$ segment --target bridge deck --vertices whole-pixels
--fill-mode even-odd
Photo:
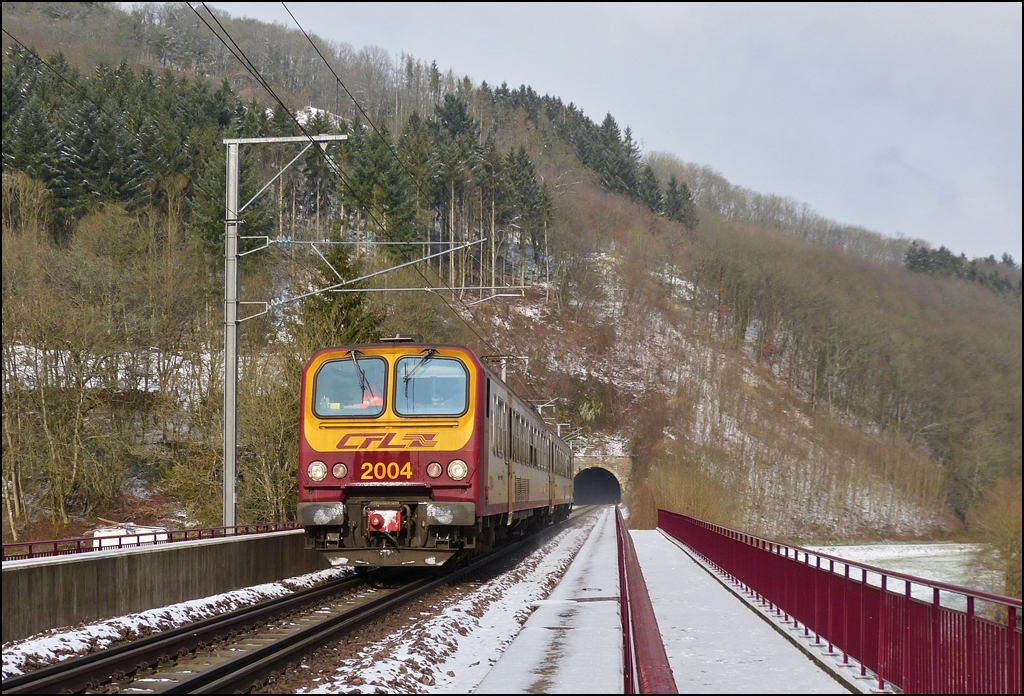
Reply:
[[[850,693],[846,688],[733,594],[659,531],[635,531],[631,532],[679,693]],[[600,518],[561,581],[547,600],[540,602],[520,632],[474,693],[621,693],[623,687],[622,640],[619,617],[614,508],[609,507],[600,513]]]
[[[850,693],[847,689],[729,591],[677,546],[658,531],[632,531],[635,548],[642,568],[679,693]]]
[[[537,607],[513,642],[474,692],[478,694],[543,693],[621,693],[623,672],[617,565],[617,550],[614,508],[610,506],[600,513],[600,518],[560,582],[548,599],[537,603]]]

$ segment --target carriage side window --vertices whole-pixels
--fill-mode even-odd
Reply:
[[[343,359],[327,361],[317,371],[314,382],[313,413],[319,417],[375,417],[383,413],[386,372],[386,361],[376,357],[359,357],[354,355]]]
[[[436,357],[431,354],[401,357],[396,364],[394,399],[395,412],[403,416],[458,416],[466,412],[468,403],[468,373],[463,363],[457,359]]]
[[[509,455],[509,432],[507,403],[501,403],[500,433],[499,456],[506,459]]]
[[[553,454],[554,458],[554,465],[555,473],[559,475],[568,477],[571,476],[571,458],[569,454],[566,450],[558,448],[557,444]]]
[[[490,434],[491,454],[498,457],[499,427],[500,418],[497,406],[498,402],[498,398],[493,396],[490,410]]]
[[[492,451],[495,457],[505,457],[507,422],[507,414],[504,400],[496,396],[494,399],[494,406],[492,410]]]
[[[524,424],[520,414],[516,412],[514,422],[514,440],[513,444],[514,450],[514,460],[519,463],[524,463],[524,453],[523,430]]]
[[[512,426],[512,460],[518,462],[520,459],[520,418],[518,413],[513,413]]]
[[[517,462],[522,458],[522,441],[521,443],[522,435],[522,425],[519,420],[519,414],[516,414],[512,420],[512,459]]]

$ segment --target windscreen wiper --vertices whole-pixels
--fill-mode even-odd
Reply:
[[[409,371],[408,371],[403,375],[406,391],[408,390],[408,383],[417,372],[432,358],[435,356],[438,350],[431,348],[424,350],[424,355],[416,365]]]
[[[357,356],[358,350],[351,350],[350,355],[356,371],[360,387],[362,392],[370,391],[371,397],[375,396],[373,393],[372,388],[369,384],[361,367],[358,362]]]

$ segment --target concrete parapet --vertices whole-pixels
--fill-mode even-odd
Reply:
[[[2,642],[17,640],[47,629],[118,616],[204,597],[261,583],[271,582],[330,567],[321,554],[304,548],[304,532],[300,529],[269,534],[185,542],[4,563],[2,571]]]

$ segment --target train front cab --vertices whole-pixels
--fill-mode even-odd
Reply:
[[[396,344],[324,350],[312,357],[303,374],[300,431],[298,520],[306,528],[307,547],[321,550],[335,566],[440,566],[462,549],[476,547],[482,421],[478,412],[484,404],[480,363],[471,352],[459,348]]]

